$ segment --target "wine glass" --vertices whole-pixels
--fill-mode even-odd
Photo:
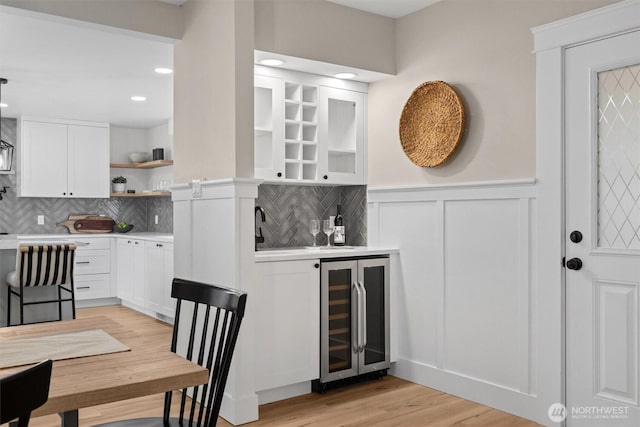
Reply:
[[[334,231],[334,225],[332,221],[330,220],[323,220],[323,231],[327,236],[327,247],[330,247],[330,237],[331,235]]]
[[[310,232],[313,236],[313,247],[317,246],[316,241],[316,236],[320,231],[320,224],[318,219],[312,219],[309,226],[310,228]]]

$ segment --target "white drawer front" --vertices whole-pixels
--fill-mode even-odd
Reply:
[[[80,237],[71,237],[78,245],[78,251],[82,252],[86,250],[105,249],[111,249],[111,238],[102,238]]]
[[[86,275],[75,275],[74,280],[75,296],[76,300],[82,300],[100,298],[106,298],[111,296],[110,283],[110,274],[88,274]]]
[[[75,268],[74,272],[75,276],[90,274],[110,273],[110,250],[90,250],[86,249],[86,250],[77,251],[75,255]]]

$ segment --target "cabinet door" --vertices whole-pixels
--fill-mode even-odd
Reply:
[[[20,196],[27,197],[67,197],[67,128],[65,124],[30,121],[24,120],[22,124],[22,133],[20,151],[21,155],[20,184]]]
[[[145,275],[146,271],[145,266],[145,250],[144,241],[138,240],[132,240],[133,266],[132,300],[136,304],[142,307],[146,307],[145,282]]]
[[[146,300],[148,308],[156,312],[172,317],[174,316],[175,306],[171,297],[171,285],[173,277],[173,245],[159,242],[145,242],[146,257],[145,261],[146,265]]]
[[[272,262],[256,263],[259,293],[254,308],[259,309],[259,331],[257,335],[257,343],[258,365],[256,390],[265,390],[319,378],[319,277],[318,260]]]
[[[103,127],[72,125],[68,125],[68,188],[69,196],[81,198],[108,198],[110,185],[109,174],[109,128]]]
[[[365,184],[366,177],[365,164],[365,104],[365,97],[363,93],[322,86],[320,90],[319,119],[319,166],[321,180],[328,183],[345,184]]]
[[[283,113],[284,107],[283,84],[282,80],[276,78],[256,75],[254,85],[254,177],[273,181],[284,179],[284,138],[283,134],[284,124],[284,117]]]
[[[132,239],[119,239],[117,249],[117,273],[118,297],[123,300],[131,302],[142,307],[145,307],[145,256],[144,241]]]
[[[389,259],[358,260],[358,282],[363,292],[362,311],[359,315],[364,340],[362,344],[363,348],[359,355],[359,374],[390,368],[390,345],[389,324],[390,308]]]
[[[117,297],[126,301],[132,301],[133,297],[134,260],[133,257],[133,240],[129,239],[117,239]]]

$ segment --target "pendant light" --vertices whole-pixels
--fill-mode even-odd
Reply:
[[[0,106],[0,171],[11,171],[14,150],[14,146],[2,139],[2,109]],[[0,104],[2,101],[2,86],[7,84],[8,80],[4,78],[0,78]]]

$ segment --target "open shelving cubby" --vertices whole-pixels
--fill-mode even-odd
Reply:
[[[318,102],[318,87],[291,82],[284,82],[285,97],[284,101],[285,121],[285,179],[298,180],[317,180],[317,159],[318,124],[317,120]]]

